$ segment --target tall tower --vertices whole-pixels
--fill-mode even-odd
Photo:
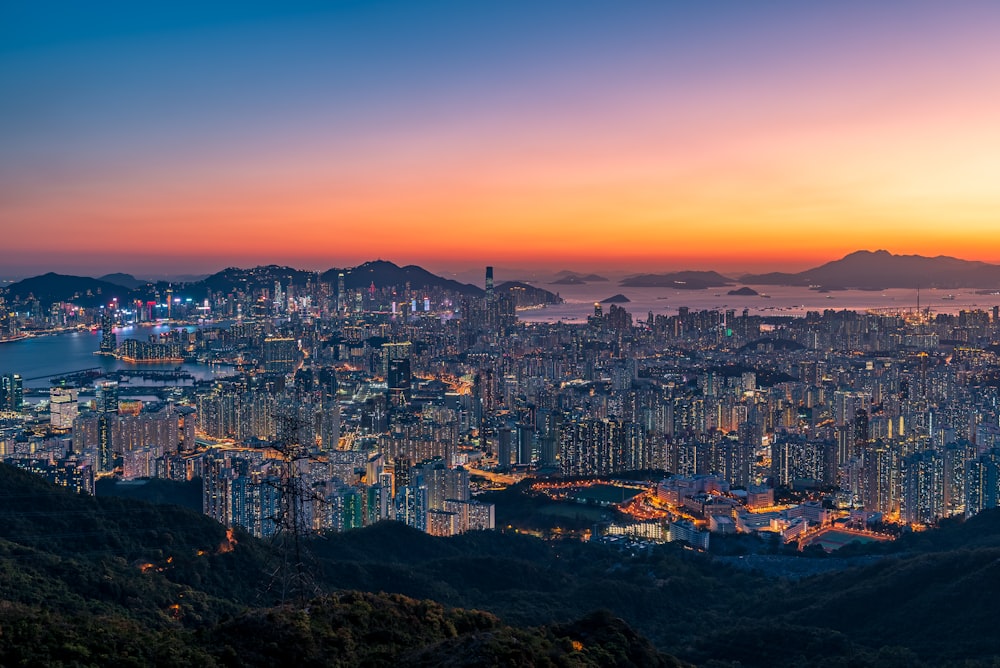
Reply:
[[[113,436],[114,429],[117,423],[118,399],[118,383],[114,381],[101,382],[97,389],[98,435],[97,470],[100,474],[114,471],[115,459]]]
[[[497,471],[510,471],[513,441],[513,433],[509,426],[504,426],[499,430],[498,447],[498,458]]]
[[[346,310],[345,287],[345,277],[344,272],[339,272],[337,282],[337,312],[339,314]]]
[[[114,323],[114,314],[112,309],[108,308],[102,313],[101,320],[102,335],[99,347],[99,353],[103,355],[113,355],[117,347],[117,343],[115,335],[113,331]]]
[[[6,374],[0,378],[0,410],[7,410],[16,412],[20,412],[23,406],[23,381],[21,376],[17,374]]]
[[[493,266],[486,266],[485,285],[486,298],[487,302],[492,302],[494,298],[494,287]]]
[[[99,413],[117,414],[118,410],[118,404],[119,386],[117,381],[103,381],[97,388],[96,408]]]
[[[285,298],[280,281],[276,280],[274,286],[274,298],[273,305],[275,314],[280,314],[283,310]]]

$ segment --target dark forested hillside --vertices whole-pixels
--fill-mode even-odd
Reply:
[[[995,512],[900,540],[897,550],[865,566],[792,581],[734,569],[725,561],[672,544],[632,553],[605,546],[571,541],[544,542],[524,535],[480,532],[449,539],[434,538],[393,522],[306,542],[303,589],[276,586],[281,575],[282,546],[230,531],[191,511],[126,499],[77,496],[0,465],[0,664],[7,665],[400,665],[614,665],[787,666],[988,666],[1000,653],[1000,643],[992,629],[992,592],[1000,588],[1000,516]]]

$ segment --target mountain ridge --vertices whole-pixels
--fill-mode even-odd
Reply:
[[[161,281],[146,282],[127,274],[106,274],[100,279],[51,272],[8,284],[0,292],[15,303],[25,303],[34,297],[46,307],[56,302],[70,302],[85,306],[98,306],[111,303],[114,298],[121,304],[138,299],[146,301],[171,290],[175,296],[185,295],[199,301],[206,298],[209,292],[217,293],[244,292],[262,288],[272,289],[275,284],[303,286],[312,280],[329,283],[335,293],[338,288],[340,275],[344,276],[344,289],[365,289],[374,284],[377,289],[392,288],[401,291],[407,288],[419,291],[443,290],[474,298],[481,298],[485,293],[484,288],[442,277],[416,265],[400,266],[385,260],[374,260],[349,268],[332,268],[322,273],[277,265],[260,265],[250,268],[228,267],[196,281],[187,283]],[[560,302],[560,298],[550,291],[509,280],[497,286],[497,292],[514,294],[520,306]]]
[[[773,272],[762,274],[748,274],[740,277],[740,282],[759,285],[814,286],[830,289],[841,288],[868,289],[915,288],[1000,288],[1000,266],[978,261],[972,261],[941,255],[930,257],[918,255],[896,255],[885,250],[859,250],[819,266],[796,273]]]
[[[1000,510],[987,510],[968,520],[947,520],[941,527],[868,548],[885,559],[791,582],[728,567],[714,558],[671,543],[632,554],[598,544],[542,540],[523,535],[481,531],[440,539],[397,523],[384,523],[308,542],[316,580],[326,591],[297,604],[258,600],[279,547],[224,528],[208,518],[181,509],[126,500],[79,496],[2,464],[0,482],[7,508],[0,516],[0,662],[5,665],[225,665],[538,665],[682,665],[790,668],[803,665],[872,667],[890,665],[987,667],[1000,652],[987,593],[1000,584]],[[835,556],[794,558],[834,560]]]
[[[117,298],[120,304],[135,299],[149,300],[171,288],[175,296],[182,293],[199,301],[205,298],[209,290],[224,293],[240,289],[273,287],[274,283],[304,285],[311,280],[327,282],[336,290],[342,272],[346,289],[365,289],[374,283],[377,288],[393,287],[402,290],[408,283],[412,290],[444,290],[475,298],[481,297],[485,291],[478,286],[443,277],[416,265],[400,266],[385,260],[373,260],[350,268],[334,268],[319,272],[274,265],[261,265],[250,268],[229,267],[193,282],[145,282],[128,274],[114,273],[95,278],[50,272],[8,284],[0,292],[14,303],[26,303],[33,297],[46,307],[61,301],[96,307]],[[1000,289],[1000,265],[945,256],[897,255],[885,250],[860,250],[801,272],[775,272],[741,275],[737,282],[754,285],[777,285],[828,290],[856,289],[877,290],[892,288],[959,288]],[[666,273],[645,273],[628,276],[619,282],[623,287],[659,287],[685,290],[730,287],[738,280],[715,271],[686,270]],[[577,285],[604,277],[565,271],[560,273],[564,285]],[[536,303],[559,303],[556,293],[531,286],[533,291],[538,290]],[[500,285],[519,288],[530,284],[512,281]]]

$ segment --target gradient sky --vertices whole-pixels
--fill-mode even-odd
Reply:
[[[8,0],[0,5],[0,276],[55,271],[96,275],[120,270],[142,275],[216,271],[223,266],[277,263],[320,269],[380,258],[439,269],[487,264],[585,269],[803,269],[861,248],[1000,261],[1000,2],[550,2],[58,2]]]

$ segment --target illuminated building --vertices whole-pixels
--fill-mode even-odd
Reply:
[[[444,510],[455,514],[458,518],[458,533],[476,530],[487,530],[495,528],[495,504],[481,502],[474,500],[446,500],[444,504]]]
[[[184,360],[181,344],[175,342],[171,343],[158,343],[129,339],[125,339],[114,352],[115,356],[127,362],[138,364],[149,363],[180,362]]]
[[[641,434],[634,423],[617,420],[587,418],[564,425],[560,435],[560,466],[562,474],[568,476],[600,475],[631,470],[635,467],[648,468],[649,459],[641,453],[648,454]]]
[[[388,395],[389,404],[393,406],[403,406],[409,404],[412,398],[412,382],[410,366],[410,359],[404,358],[388,359],[387,379]]]
[[[943,463],[941,457],[931,449],[921,452],[915,453],[903,459],[901,471],[901,489],[900,518],[907,523],[931,523],[943,516]]]
[[[266,337],[263,343],[263,366],[265,372],[285,374],[294,372],[298,364],[298,349],[295,338],[280,337]]]
[[[469,474],[467,470],[461,467],[455,468],[447,468],[442,460],[437,460],[417,467],[413,471],[420,476],[427,490],[427,505],[428,509],[444,510],[446,502],[450,500],[463,502],[469,500],[470,491],[469,486]]]
[[[1000,450],[992,449],[965,463],[965,470],[964,496],[965,500],[965,515],[970,516],[987,509],[1000,507]]]
[[[52,387],[50,391],[49,407],[50,413],[50,424],[57,429],[70,429],[78,414],[78,389],[72,388]]]
[[[101,324],[102,334],[99,346],[99,353],[105,355],[113,355],[117,347],[117,341],[113,330],[115,317],[113,310],[106,308],[102,311]]]
[[[58,486],[65,487],[81,494],[94,494],[94,472],[92,467],[74,458],[62,459],[55,462],[45,459],[11,458],[5,460],[7,464],[11,465],[39,476]]]
[[[701,531],[692,523],[685,520],[669,523],[667,540],[670,542],[682,541],[687,543],[693,547],[704,550],[708,549],[710,538],[710,533],[706,531]]]
[[[0,410],[20,412],[23,406],[23,384],[22,377],[17,374],[7,374],[0,377]]]
[[[421,531],[427,531],[428,489],[418,477],[400,489],[397,495],[396,504],[396,520]]]
[[[12,411],[19,414],[24,404],[24,387],[21,378],[17,373],[0,376],[0,411]]]
[[[747,491],[746,504],[748,508],[766,508],[774,505],[774,488],[763,486],[752,486],[748,487]]]
[[[113,434],[117,420],[118,402],[118,382],[103,382],[98,386],[97,395],[97,457],[96,461],[98,474],[110,472],[115,468],[115,454]]]
[[[443,510],[431,509],[427,511],[427,521],[426,532],[434,536],[445,537],[457,535],[460,531],[460,516],[456,513]]]

